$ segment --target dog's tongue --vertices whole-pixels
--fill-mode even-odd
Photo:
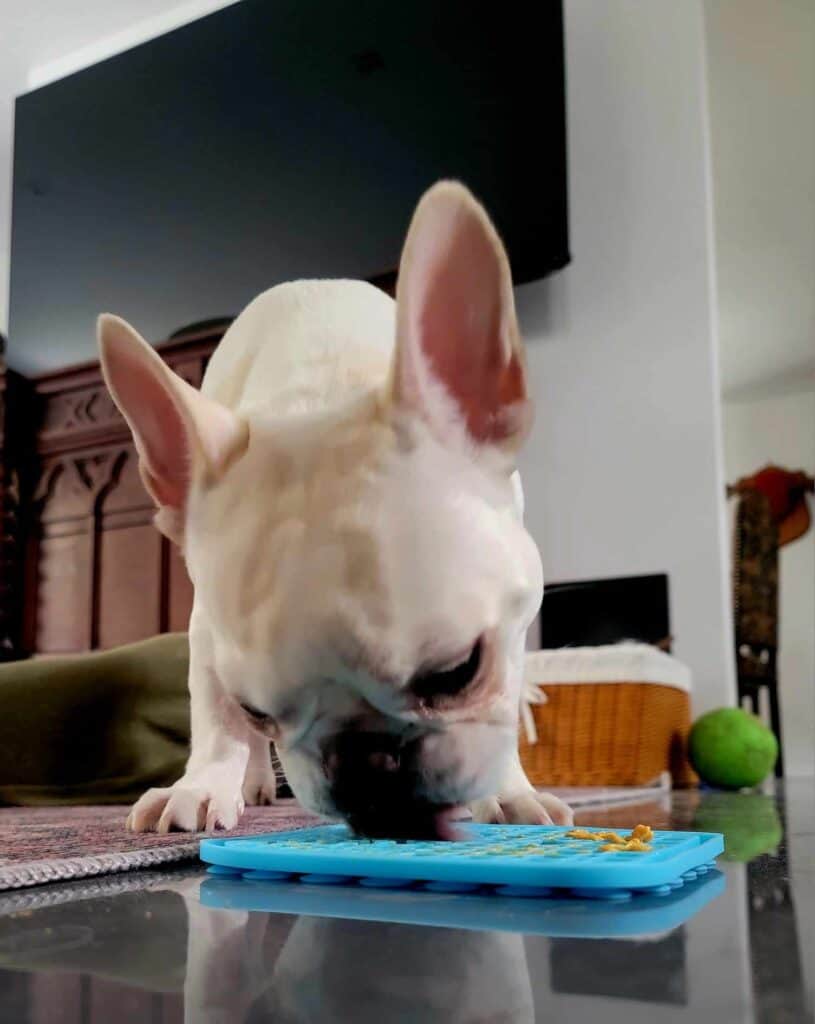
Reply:
[[[462,833],[456,825],[456,821],[459,820],[461,809],[453,805],[438,811],[436,815],[435,824],[438,839],[449,841],[455,841],[463,838]]]
[[[415,803],[385,811],[381,808],[369,807],[364,813],[352,815],[349,819],[349,825],[361,837],[373,839],[414,840],[455,840],[461,837],[455,826],[455,822],[459,809],[454,805],[446,805]]]

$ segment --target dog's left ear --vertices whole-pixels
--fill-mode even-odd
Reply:
[[[455,182],[441,182],[425,193],[414,214],[403,251],[397,288],[397,340],[392,392],[397,406],[419,413],[442,441],[449,441],[464,433],[469,443],[514,452],[521,444],[531,423],[531,404],[527,396],[523,355],[516,319],[510,269],[505,250],[485,211],[465,187]]]
[[[98,339],[102,371],[112,398],[130,427],[139,459],[139,468],[143,483],[159,507],[155,525],[171,539],[181,544],[187,500],[194,476],[209,481],[216,479],[245,449],[248,442],[247,426],[228,409],[199,392],[171,371],[153,348],[125,321],[108,313],[98,319]]]

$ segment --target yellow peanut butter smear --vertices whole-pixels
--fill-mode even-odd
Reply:
[[[600,852],[649,852],[651,848],[650,844],[653,839],[653,830],[647,825],[638,824],[627,836],[623,837],[613,831],[593,831],[577,828],[565,833],[566,837],[574,839],[601,842]]]
[[[647,852],[651,850],[651,846],[637,839],[629,839],[622,843],[608,843],[600,847],[600,852]]]

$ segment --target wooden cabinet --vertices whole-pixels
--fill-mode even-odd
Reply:
[[[22,612],[17,646],[25,653],[59,653],[111,647],[163,632],[187,628],[193,592],[180,553],[152,526],[154,507],[140,480],[136,456],[128,428],[109,397],[98,364],[89,364],[38,377],[30,382],[31,442],[26,458],[30,481],[21,509],[26,521],[21,570],[14,595],[0,600],[7,612],[20,605]],[[189,335],[157,348],[170,367],[198,388],[207,362],[222,334],[222,330]]]

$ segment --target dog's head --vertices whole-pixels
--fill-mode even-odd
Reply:
[[[429,191],[417,208],[403,252],[395,307],[382,316],[383,329],[395,334],[392,368],[384,384],[374,376],[368,389],[316,413],[278,418],[260,411],[243,418],[182,382],[126,324],[111,316],[100,319],[101,358],[111,392],[133,431],[144,481],[159,506],[158,526],[181,543],[196,592],[190,643],[216,677],[224,717],[240,716],[275,741],[292,787],[303,804],[370,834],[443,834],[450,808],[495,792],[517,741],[524,635],[542,597],[542,571],[537,549],[524,528],[514,460],[529,424],[530,411],[507,257],[488,217],[464,187],[444,182]],[[378,296],[379,312],[392,300]]]

